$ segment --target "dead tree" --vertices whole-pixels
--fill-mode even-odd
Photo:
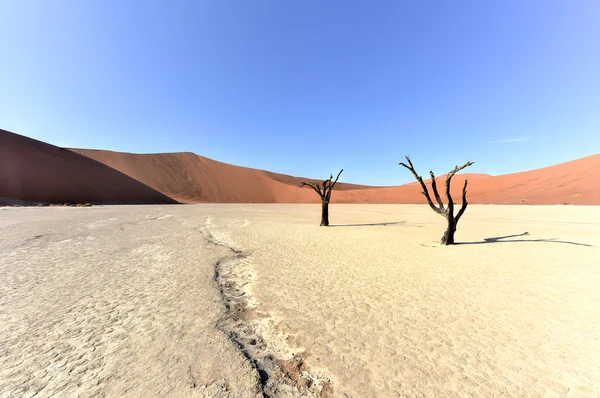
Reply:
[[[423,191],[422,193],[425,197],[429,205],[434,211],[447,219],[447,228],[440,242],[443,245],[450,245],[454,244],[454,237],[457,227],[458,222],[464,213],[468,204],[466,196],[468,181],[466,177],[462,192],[462,204],[460,209],[456,216],[454,214],[454,203],[450,191],[451,181],[454,175],[458,172],[475,163],[473,162],[468,162],[461,166],[457,166],[446,175],[445,190],[448,203],[446,208],[438,192],[434,173],[430,171],[432,189],[438,206],[433,203],[428,190],[421,176],[417,174],[411,161],[408,155],[406,158],[409,164],[402,163],[398,163],[409,170],[420,184]]]
[[[321,199],[322,206],[321,221],[320,226],[329,226],[329,213],[328,208],[330,201],[331,196],[331,192],[333,188],[337,182],[340,176],[344,169],[342,169],[334,180],[331,174],[329,179],[325,180],[321,183],[315,182],[303,182],[299,185],[302,187],[307,185],[318,193]]]

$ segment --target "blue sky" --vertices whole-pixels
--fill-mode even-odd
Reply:
[[[228,163],[317,178],[344,168],[343,181],[379,185],[395,185],[412,181],[409,173],[397,164],[409,153],[422,175],[431,168],[440,174],[467,160],[476,161],[470,172],[501,174],[541,167],[600,152],[600,2],[596,0],[468,1],[283,1],[279,0],[161,1],[51,1],[7,0],[0,2],[0,52],[3,56],[0,77],[0,127],[60,146],[95,148],[142,153],[188,151]]]

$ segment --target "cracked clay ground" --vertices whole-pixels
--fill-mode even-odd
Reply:
[[[600,207],[541,206],[470,206],[458,228],[457,241],[464,244],[446,248],[435,245],[444,230],[443,220],[424,206],[397,205],[334,205],[331,209],[332,228],[318,228],[319,207],[311,205],[241,205],[139,206],[104,206],[88,208],[0,208],[0,397],[288,397],[309,396],[333,397],[600,396]]]

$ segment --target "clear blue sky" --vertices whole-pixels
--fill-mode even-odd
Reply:
[[[61,146],[97,148],[140,153],[190,151],[228,163],[317,178],[345,167],[344,181],[380,185],[397,185],[413,179],[398,163],[409,153],[423,175],[432,167],[438,174],[468,160],[477,162],[470,172],[500,174],[545,166],[600,152],[600,1],[556,0],[508,1],[297,1],[275,0],[155,1],[5,0],[0,2],[0,127]]]

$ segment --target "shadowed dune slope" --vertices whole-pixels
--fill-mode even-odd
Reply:
[[[120,172],[92,159],[64,149],[0,129],[0,204],[61,203],[70,202],[100,204],[168,204],[177,202],[164,194]]]
[[[73,151],[92,158],[118,170],[179,201],[190,203],[208,202],[235,203],[318,203],[319,197],[309,188],[300,188],[299,184],[306,179],[223,163],[190,153],[146,154],[134,154],[97,150],[73,149]],[[600,205],[600,154],[537,170],[499,176],[491,176],[484,174],[458,174],[453,178],[452,192],[455,202],[460,202],[462,189],[465,177],[469,178],[468,197],[469,203],[490,204],[563,204]],[[415,182],[395,187],[376,187],[339,183],[331,200],[335,203],[426,203],[419,186]],[[444,187],[445,175],[436,178],[440,192],[445,202]],[[409,172],[398,165],[398,174]],[[424,176],[428,175],[426,169],[418,169]]]

